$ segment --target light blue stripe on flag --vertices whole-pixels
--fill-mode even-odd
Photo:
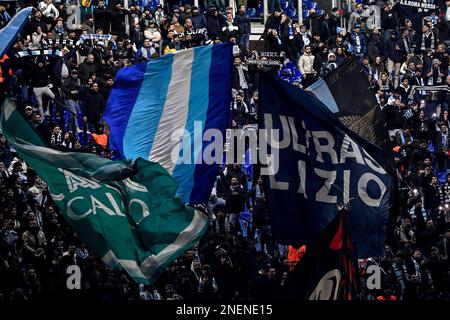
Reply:
[[[124,156],[129,159],[134,159],[141,156],[146,160],[153,144],[154,137],[156,133],[166,99],[168,88],[172,75],[172,71],[173,55],[165,55],[159,59],[148,62],[145,73],[143,82],[128,122],[126,130],[123,139],[123,144]]]
[[[192,65],[191,82],[189,100],[189,109],[185,129],[190,135],[190,141],[183,141],[179,156],[183,156],[183,150],[190,150],[190,157],[191,163],[185,164],[183,163],[176,165],[172,175],[179,183],[179,188],[177,193],[182,196],[185,202],[189,202],[190,197],[194,181],[195,164],[196,158],[203,162],[202,158],[203,132],[205,125],[209,102],[209,78],[212,50],[208,47],[199,47],[194,49],[194,59]],[[199,122],[201,128],[194,128],[194,121]]]

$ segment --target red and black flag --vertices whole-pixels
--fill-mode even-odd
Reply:
[[[346,212],[342,209],[324,230],[316,241],[307,249],[305,254],[296,267],[290,274],[288,288],[289,296],[295,299],[308,300],[353,300],[358,292],[359,284],[358,285],[357,265],[354,246],[351,240],[346,220]]]

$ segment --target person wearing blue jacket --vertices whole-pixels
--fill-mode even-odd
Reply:
[[[361,33],[361,25],[357,24],[354,27],[353,31],[351,32],[350,39],[351,51],[361,59],[364,55],[366,51],[366,39],[365,35]]]

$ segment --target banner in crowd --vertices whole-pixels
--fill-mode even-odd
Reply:
[[[110,148],[129,160],[139,157],[161,164],[176,180],[179,186],[177,193],[187,203],[195,204],[207,202],[217,174],[217,165],[198,161],[204,150],[211,142],[203,140],[204,132],[210,129],[217,129],[225,136],[231,97],[232,44],[218,44],[220,45],[198,47],[166,55],[156,59],[119,70],[109,97],[104,117],[110,128]],[[192,163],[178,162],[181,158],[185,159],[185,153],[189,154]],[[181,139],[173,139],[173,134],[178,131],[185,132]],[[194,128],[195,121],[198,125]]]
[[[399,0],[399,4],[405,6],[417,8],[426,9],[431,9],[433,10],[437,8],[438,6],[434,4],[434,1],[422,0]]]
[[[173,178],[159,164],[140,159],[132,161],[113,161],[86,153],[63,152],[48,148],[31,126],[16,109],[15,104],[8,100],[2,108],[1,128],[8,140],[19,154],[39,175],[47,184],[53,199],[68,223],[92,252],[99,257],[109,266],[116,269],[124,268],[137,283],[153,283],[165,267],[200,240],[207,228],[207,217],[191,207],[185,206],[182,200],[175,196],[177,185]]]
[[[0,30],[0,57],[2,57],[16,39],[22,29],[28,21],[28,17],[32,11],[34,7],[28,7],[23,9],[13,17],[6,27]]]
[[[279,141],[275,142],[268,138],[267,146],[260,145],[259,148],[267,147],[269,155],[279,153],[278,172],[264,177],[272,223],[276,238],[281,243],[289,245],[311,244],[337,213],[339,207],[349,203],[348,218],[352,237],[356,243],[359,257],[382,255],[388,216],[388,195],[389,177],[381,166],[383,154],[381,149],[355,134],[344,125],[314,96],[269,74],[261,73],[259,93],[260,97],[259,128],[268,130],[279,129]],[[279,150],[272,153],[274,146]]]
[[[289,295],[291,298],[303,300],[353,300],[358,292],[359,288],[357,273],[357,266],[354,247],[348,229],[346,215],[346,211],[342,210],[330,223],[324,230],[312,246],[308,247],[305,254],[289,276],[287,286]]]
[[[354,132],[374,143],[378,141],[374,127],[375,117],[375,109],[377,102],[374,93],[371,89],[367,77],[364,73],[362,63],[354,56],[344,61],[338,68],[328,74],[324,79],[320,79],[311,85],[307,90],[311,92],[333,112],[337,115],[342,122]]]

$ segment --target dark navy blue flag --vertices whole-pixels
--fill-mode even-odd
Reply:
[[[309,93],[267,74],[261,74],[260,89],[259,129],[279,129],[278,144],[268,139],[268,153],[276,155],[278,150],[278,171],[273,175],[268,175],[263,177],[267,192],[270,213],[275,236],[280,243],[294,245],[311,244],[336,215],[341,207],[348,204],[348,222],[352,238],[356,244],[357,256],[361,258],[382,255],[388,219],[388,197],[389,177],[381,166],[383,153],[379,148],[360,137],[343,125],[319,100]]]

